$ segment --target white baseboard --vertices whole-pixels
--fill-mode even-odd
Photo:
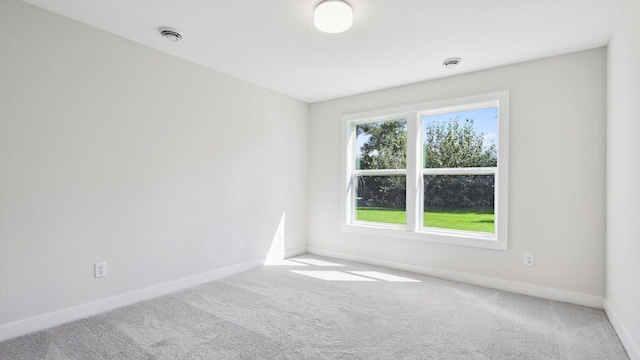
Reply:
[[[414,265],[369,257],[311,247],[307,247],[307,251],[312,254],[359,262],[379,266],[397,269],[426,275],[448,280],[491,288],[507,291],[520,294],[564,302],[601,309],[603,308],[603,297],[559,289],[545,287],[507,280],[493,278],[476,275]]]
[[[604,309],[609,319],[609,320],[626,350],[631,360],[640,360],[640,343],[638,343],[639,339],[632,337],[616,312],[609,301],[606,298],[604,301]]]
[[[76,306],[18,321],[0,325],[0,341],[6,340],[80,319],[159,296],[171,293],[246,271],[264,264],[264,259],[256,259],[207,272],[123,294]]]

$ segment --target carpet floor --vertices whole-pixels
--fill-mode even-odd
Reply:
[[[351,262],[304,254],[277,265],[265,266],[176,293],[156,298],[46,330],[0,343],[0,359],[307,359],[598,359],[629,359],[603,311],[594,309]]]

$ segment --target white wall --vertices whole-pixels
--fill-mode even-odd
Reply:
[[[0,325],[12,322],[265,257],[282,216],[286,213],[285,239],[287,251],[306,247],[307,104],[187,62],[15,0],[1,0],[1,128]],[[93,279],[93,263],[107,261],[108,277]]]
[[[608,80],[607,109],[607,228],[606,267],[607,273],[606,310],[619,335],[632,359],[640,359],[640,24],[640,0],[631,0],[617,29],[608,46],[607,71]]]
[[[0,60],[0,326],[24,319],[261,258],[266,254],[282,215],[286,213],[286,250],[304,248],[307,229],[310,249],[391,261],[439,271],[535,285],[599,297],[604,295],[605,201],[605,50],[598,49],[320,103],[306,104],[170,56],[14,0],[1,1]],[[505,252],[340,232],[340,115],[344,114],[508,89],[511,93],[511,132],[509,250]],[[630,354],[637,357],[640,334],[640,243],[637,225],[640,221],[639,57],[639,0],[634,0],[608,48],[607,175],[607,310]],[[108,261],[109,277],[93,280],[92,265],[97,261]],[[522,253],[536,254],[535,268],[522,267]],[[307,144],[310,164],[307,190]]]
[[[309,244],[311,251],[362,260],[378,259],[420,267],[433,274],[550,297],[554,297],[553,289],[565,290],[558,298],[594,306],[601,306],[605,288],[605,71],[605,48],[592,50],[396,88],[314,104],[310,106],[309,185]],[[411,240],[346,233],[340,230],[341,115],[490,92],[510,90],[510,179],[508,251],[489,250]],[[533,253],[536,258],[536,267],[523,267],[523,253]],[[528,284],[523,286],[508,281]]]

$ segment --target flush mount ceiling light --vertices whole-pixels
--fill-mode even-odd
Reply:
[[[447,69],[450,69],[456,67],[461,61],[461,59],[457,57],[451,57],[453,58],[448,58],[442,61],[442,65]]]
[[[353,20],[353,12],[351,6],[343,0],[325,0],[317,5],[314,12],[314,25],[319,30],[326,33],[340,33],[346,31],[352,26]]]
[[[174,29],[169,27],[160,27],[158,30],[160,31],[161,35],[167,39],[167,40],[175,42],[180,41],[182,38],[181,34],[179,33]]]

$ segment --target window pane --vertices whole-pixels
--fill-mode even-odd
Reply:
[[[356,176],[356,201],[354,215],[354,220],[361,221],[395,224],[406,224],[406,176],[402,175],[392,175],[390,176]]]
[[[399,119],[372,123],[360,124],[356,125],[356,149],[355,169],[406,169],[406,142],[407,136],[406,119]]]
[[[427,115],[423,116],[424,153],[423,166],[427,168],[490,167],[497,167],[498,112],[497,106],[488,108],[450,112],[441,114]]]
[[[481,232],[494,233],[494,193],[495,175],[424,175],[424,202],[423,227],[429,227]]]

